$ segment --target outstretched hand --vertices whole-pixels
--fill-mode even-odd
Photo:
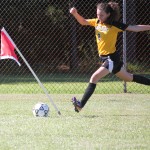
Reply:
[[[70,9],[70,13],[73,15],[77,14],[77,9],[74,7]]]
[[[70,12],[81,25],[90,25],[87,20],[80,15],[75,7],[72,7],[70,10]]]

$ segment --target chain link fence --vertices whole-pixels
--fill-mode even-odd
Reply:
[[[1,8],[0,11],[0,22],[1,28],[4,27],[10,35],[39,78],[44,84],[50,93],[57,94],[79,94],[83,93],[91,76],[98,68],[101,64],[99,61],[96,44],[94,29],[91,27],[84,27],[78,24],[76,20],[69,14],[69,9],[74,6],[76,7],[81,15],[86,18],[96,18],[96,8],[97,0],[22,0],[1,0],[0,3]],[[144,76],[150,77],[150,32],[141,32],[139,33],[127,32],[126,37],[126,41],[123,41],[123,35],[121,32],[118,38],[117,47],[118,51],[122,54],[123,59],[126,58],[126,62],[127,70],[132,73],[140,74]],[[0,60],[0,93],[42,93],[42,91],[34,78],[22,59],[18,55],[20,63],[23,65],[20,68],[14,60]],[[126,2],[117,0],[115,1],[119,3],[121,10],[121,21],[123,21],[123,17],[126,17],[127,24],[150,24],[150,0],[131,0]],[[113,75],[111,74],[101,79],[95,92],[96,94],[105,93],[123,93],[124,91],[136,93],[150,93],[150,87],[133,83],[127,83],[125,91],[125,83]],[[126,3],[126,11],[123,9]]]

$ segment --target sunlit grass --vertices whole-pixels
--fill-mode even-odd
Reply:
[[[55,103],[60,110],[62,115],[58,117],[57,113],[45,96],[46,95],[32,94],[28,95],[8,94],[2,94],[0,97],[0,103],[1,107],[0,112],[0,149],[5,150],[13,150],[17,149],[22,150],[49,150],[53,149],[58,150],[62,149],[69,150],[81,150],[85,149],[89,150],[102,149],[106,150],[109,149],[138,149],[142,150],[149,149],[150,141],[150,99],[149,94],[112,94],[108,95],[94,94],[83,110],[79,113],[75,113],[72,105],[70,102],[70,100],[73,95],[51,95]],[[32,107],[39,101],[47,103],[50,107],[50,116],[47,118],[37,118],[33,116],[32,111]],[[78,99],[83,95],[76,95]]]

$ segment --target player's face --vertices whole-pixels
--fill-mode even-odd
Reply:
[[[100,23],[104,23],[110,15],[110,13],[107,14],[105,11],[97,9],[97,17],[100,22]]]

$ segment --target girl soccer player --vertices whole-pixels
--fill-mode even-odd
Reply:
[[[112,2],[108,2],[110,3],[99,3],[97,6],[97,18],[91,19],[86,19],[81,16],[74,7],[70,9],[70,12],[81,25],[87,25],[95,27],[95,33],[99,56],[101,60],[103,63],[101,67],[95,72],[93,74],[90,79],[89,84],[80,102],[74,96],[72,99],[73,104],[75,108],[75,111],[78,112],[84,107],[86,103],[93,93],[96,87],[97,82],[103,77],[110,73],[114,74],[121,79],[125,81],[129,81],[136,82],[141,84],[150,85],[150,79],[146,78],[142,76],[129,73],[123,68],[123,63],[120,59],[120,57],[117,51],[116,50],[116,46],[117,36],[119,32],[128,31],[130,31],[137,32],[150,30],[150,25],[129,25],[122,23],[118,22],[120,14],[119,9],[118,3]]]

